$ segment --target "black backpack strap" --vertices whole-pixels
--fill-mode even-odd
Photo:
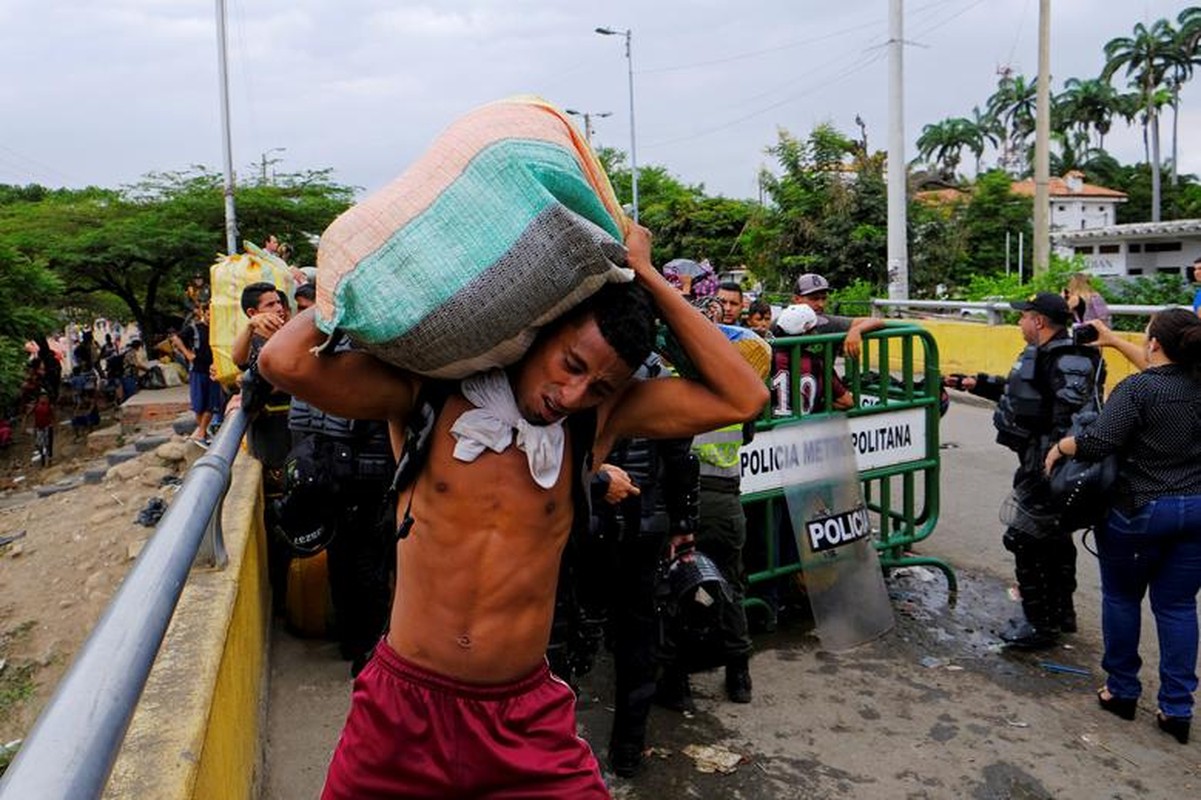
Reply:
[[[456,386],[454,382],[431,380],[424,380],[418,393],[413,412],[410,416],[406,426],[404,445],[391,483],[385,495],[385,502],[394,505],[402,489],[414,482],[426,463],[438,417],[447,399]],[[406,538],[413,526],[411,494],[402,518],[398,522],[395,534],[397,540]]]
[[[571,448],[570,454],[573,473],[572,495],[574,508],[571,535],[587,534],[591,520],[591,495],[590,486],[593,467],[593,450],[597,431],[598,417],[595,407],[568,417],[566,424],[570,432]]]

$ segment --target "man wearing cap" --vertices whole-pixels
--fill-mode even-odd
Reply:
[[[1011,307],[1021,312],[1020,329],[1027,344],[1007,378],[982,373],[976,376],[948,376],[947,384],[998,402],[994,417],[998,443],[1015,451],[1020,459],[1011,494],[1001,511],[1007,527],[1002,543],[1015,557],[1015,571],[1025,620],[1013,620],[1000,635],[1012,648],[1041,649],[1054,646],[1060,633],[1075,633],[1076,619],[1072,598],[1076,585],[1076,551],[1071,534],[1059,520],[1040,461],[1042,455],[1069,429],[1073,416],[1083,408],[1091,408],[1104,383],[1104,366],[1097,348],[1075,345],[1066,327],[1071,315],[1066,302],[1059,294],[1040,292]]]
[[[861,317],[855,318],[825,313],[825,306],[829,291],[829,283],[823,276],[813,273],[806,273],[797,278],[792,303],[809,306],[818,315],[817,323],[811,332],[815,334],[838,333],[846,333],[846,338],[843,346],[847,355],[853,358],[858,358],[861,350],[863,334],[885,327],[885,320],[871,317]]]

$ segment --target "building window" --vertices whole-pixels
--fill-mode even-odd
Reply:
[[[1145,252],[1151,253],[1154,252],[1178,252],[1182,250],[1182,243],[1178,241],[1174,242],[1148,242],[1145,246]]]
[[[1062,205],[1058,205],[1056,209],[1060,212],[1065,212],[1066,210],[1066,206]]]
[[[1132,267],[1127,269],[1127,274],[1133,276],[1141,276],[1143,273],[1143,269],[1140,267]]]
[[[1130,243],[1128,246],[1128,253],[1142,253],[1142,243]]]
[[[1120,253],[1120,245],[1116,244],[1106,244],[1098,246],[1098,253],[1103,254],[1115,254]]]
[[[1086,246],[1074,246],[1074,254],[1079,255],[1089,255],[1093,254],[1094,250],[1093,246],[1090,245]]]
[[[1157,268],[1157,274],[1167,274],[1180,275],[1183,271],[1182,267],[1178,266],[1172,266],[1168,267],[1161,267]]]

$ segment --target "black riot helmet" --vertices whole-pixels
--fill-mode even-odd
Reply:
[[[274,502],[272,532],[285,542],[297,557],[306,557],[315,555],[328,546],[335,532],[331,511],[338,507],[335,501],[336,489],[328,474],[328,468],[315,449],[315,437],[309,436],[291,451],[284,465],[283,495]]]
[[[721,643],[723,610],[735,599],[728,581],[711,559],[694,549],[677,552],[673,559],[661,562],[656,597],[661,623],[660,657],[677,664],[687,671],[707,669],[719,665],[724,658]]]

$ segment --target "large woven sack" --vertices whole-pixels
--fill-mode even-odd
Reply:
[[[452,124],[417,162],[386,187],[342,214],[322,234],[318,250],[317,326],[328,335],[340,328],[360,347],[382,359],[417,373],[443,378],[455,378],[517,361],[524,353],[540,328],[609,282],[631,280],[622,243],[627,222],[598,159],[565,115],[544,101],[529,97],[504,100],[479,108]]]
[[[241,294],[244,287],[257,282],[268,282],[280,289],[286,303],[294,311],[294,280],[290,269],[284,261],[248,242],[244,242],[245,254],[220,255],[210,270],[211,299],[210,304],[210,345],[212,349],[217,380],[228,387],[234,383],[240,372],[233,362],[231,355],[232,344],[240,331],[248,325],[248,318],[241,308]]]

